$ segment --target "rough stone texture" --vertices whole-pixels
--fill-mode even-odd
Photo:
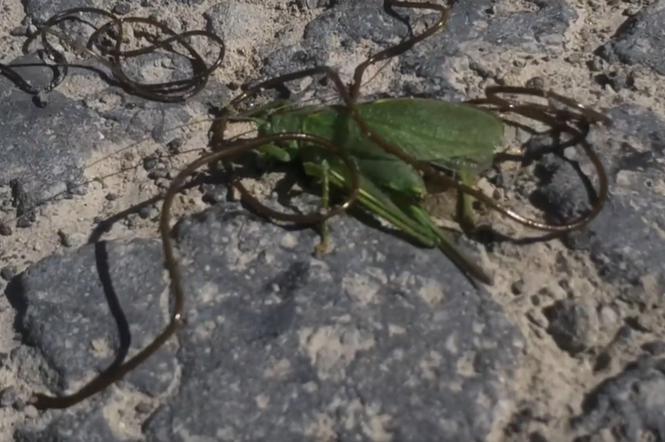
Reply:
[[[190,114],[179,105],[171,104],[148,102],[131,97],[124,97],[120,105],[108,110],[100,110],[99,113],[112,129],[108,136],[121,140],[126,140],[129,135],[130,139],[139,140],[149,135],[155,142],[165,143],[171,140],[175,136],[173,132],[167,130],[184,123],[190,118]]]
[[[665,259],[665,239],[662,234],[664,228],[665,206],[663,199],[663,172],[665,168],[665,119],[649,110],[629,105],[625,105],[612,109],[608,114],[612,120],[612,129],[593,132],[592,140],[603,147],[603,161],[606,167],[610,183],[610,197],[606,206],[590,227],[581,233],[571,234],[566,243],[572,247],[590,251],[591,258],[597,266],[601,276],[621,288],[622,295],[626,300],[648,304],[660,303],[665,285],[665,275],[663,263]],[[571,188],[570,183],[576,180],[576,171],[563,161],[549,163],[548,183],[538,190],[538,194],[552,206],[555,213],[561,213],[567,217],[580,211],[578,207],[587,205],[585,193]]]
[[[192,112],[179,104],[148,102],[129,95],[115,87],[107,87],[97,96],[75,99],[64,95],[57,90],[34,97],[21,90],[6,78],[0,75],[0,114],[8,116],[0,120],[0,135],[3,139],[3,166],[0,170],[0,186],[12,187],[10,192],[0,194],[0,210],[16,216],[6,218],[19,227],[28,227],[37,217],[37,208],[56,199],[85,193],[84,167],[93,153],[110,141],[125,144],[145,138],[148,133],[155,142],[166,143],[178,135],[172,129],[190,120]],[[52,69],[39,66],[15,68],[17,72],[36,89],[45,88],[52,80]],[[88,84],[101,81],[96,72],[80,69],[70,69],[69,78]],[[226,94],[226,88],[218,87],[215,91],[210,91],[198,97],[198,103],[218,104]],[[128,74],[136,80],[150,82],[150,78],[133,64],[127,67]],[[44,63],[35,53],[15,59],[12,63]],[[162,80],[175,80],[181,77],[177,72],[186,70],[188,66],[168,70],[173,74]],[[153,68],[161,58],[146,57]],[[172,62],[176,64],[183,61],[176,57]]]
[[[16,327],[23,335],[25,342],[37,348],[46,362],[51,373],[46,381],[53,392],[60,395],[72,391],[85,380],[90,379],[94,373],[108,367],[119,351],[131,354],[146,344],[157,331],[164,327],[166,314],[160,310],[165,284],[161,278],[161,252],[158,242],[137,241],[124,244],[102,242],[80,248],[70,255],[48,258],[32,267],[10,286],[8,296],[17,310]],[[155,396],[168,387],[174,370],[172,361],[166,352],[141,369],[130,374],[126,380],[143,392]],[[120,259],[132,255],[133,261]]]
[[[92,7],[96,6],[94,1],[90,0],[27,0],[24,2],[26,14],[30,17],[37,23],[42,23],[61,11],[78,7]]]
[[[265,21],[268,17],[268,11],[260,5],[245,4],[236,2],[223,2],[217,4],[205,13],[209,28],[223,39],[227,47],[233,48],[252,39],[252,33],[256,35],[262,30],[249,28],[244,17],[250,16],[255,17],[257,21]]]
[[[47,428],[40,432],[31,431],[27,429],[21,429],[15,433],[14,438],[15,442],[41,442],[45,441],[54,442],[108,442],[122,440],[115,437],[108,424],[101,409],[95,409],[88,412],[81,412],[74,414],[64,414],[57,420],[50,423]]]
[[[588,348],[589,346],[589,338],[592,334],[591,329],[590,312],[582,305],[569,300],[564,300],[546,308],[544,313],[549,322],[547,330],[561,349],[573,355]]]
[[[335,2],[337,0],[297,0],[298,4],[303,7],[310,8],[310,9],[328,7],[332,6]]]
[[[309,231],[288,233],[256,221],[240,210],[206,212],[203,218],[180,228],[186,260],[195,263],[188,279],[189,293],[197,293],[190,304],[190,325],[181,335],[182,383],[177,396],[156,413],[147,428],[148,440],[185,440],[193,435],[230,440],[306,440],[331,438],[373,440],[388,437],[398,440],[457,439],[483,439],[501,412],[500,401],[508,399],[501,378],[509,377],[522,340],[487,297],[475,291],[462,276],[446,276],[451,265],[436,250],[420,250],[377,231],[358,227],[352,218],[333,223],[337,243],[334,253],[320,260],[309,257],[316,237]],[[225,295],[212,298],[208,295],[221,291]]]
[[[588,189],[580,184],[580,175],[575,162],[568,160],[564,155],[547,154],[538,161],[536,167],[536,174],[539,180],[539,187],[529,195],[534,205],[547,212],[550,223],[561,224],[584,215],[591,209]]]
[[[618,300],[632,307],[638,312],[662,310],[665,293],[665,229],[664,177],[665,165],[665,122],[662,117],[642,108],[626,105],[610,110],[613,126],[609,131],[595,133],[591,139],[604,146],[604,160],[610,181],[610,198],[599,217],[583,232],[570,235],[565,242],[571,247],[588,252],[601,278],[607,281],[615,296],[612,304]],[[665,419],[662,414],[663,359],[644,357],[614,378],[605,381],[586,397],[583,416],[573,420],[581,440],[601,440],[593,438],[603,431],[611,431],[617,440],[636,441],[651,437],[661,441],[665,433]],[[561,348],[570,353],[588,350],[593,345],[589,328],[595,317],[584,305],[567,300],[548,309],[546,314],[550,320],[548,331]],[[596,360],[597,368],[603,369],[610,365],[631,347],[637,339],[659,329],[663,314],[638,314],[625,318],[626,324],[617,333],[615,338]],[[552,201],[561,202],[557,212],[569,212],[583,202],[582,195],[571,193],[568,185],[576,174],[569,168],[560,168],[554,174],[559,176],[540,190]],[[615,320],[613,312],[607,322]]]
[[[449,24],[445,31],[424,42],[402,57],[400,63],[400,71],[404,73],[414,73],[418,81],[408,81],[405,86],[407,93],[420,94],[458,100],[466,99],[465,83],[458,81],[460,77],[464,78],[467,71],[472,71],[484,78],[500,79],[500,74],[492,63],[500,53],[511,49],[536,55],[551,53],[560,51],[564,33],[570,26],[576,16],[566,1],[533,1],[533,11],[515,11],[508,9],[504,5],[489,1],[462,2],[454,8]]]
[[[500,417],[511,392],[507,387],[523,344],[521,337],[486,294],[474,290],[439,251],[421,249],[349,219],[335,221],[336,252],[320,260],[310,256],[318,236],[310,230],[287,232],[254,217],[238,206],[209,211],[179,226],[179,240],[183,261],[187,263],[188,325],[179,335],[178,361],[182,366],[179,385],[145,428],[147,440],[184,441],[196,436],[222,440],[308,440],[335,437],[371,440],[389,436],[399,440],[428,440],[434,435],[447,439],[483,440]],[[76,253],[44,260],[21,277],[21,285],[13,289],[24,339],[39,350],[54,370],[58,392],[94,368],[108,365],[108,359],[91,355],[90,343],[103,338],[117,348],[115,330],[93,265],[92,246],[86,246]],[[162,288],[155,242],[138,241],[107,245],[111,280],[129,324],[133,344],[139,345],[163,323],[157,305]],[[151,394],[162,392],[175,372],[162,355],[131,374],[126,381]],[[39,435],[63,434],[78,417],[65,414]],[[107,424],[87,432],[95,440],[119,440],[108,437]],[[108,399],[91,401],[80,413],[103,406]],[[145,373],[152,373],[153,386],[146,385]]]
[[[416,79],[400,80],[399,86],[395,85],[402,94],[420,94],[459,99],[463,98],[460,88],[452,79],[459,74],[459,65],[463,64],[485,76],[489,75],[490,68],[485,66],[487,55],[499,50],[513,48],[532,53],[557,50],[561,47],[564,33],[577,17],[571,7],[563,0],[552,2],[535,2],[534,11],[517,12],[504,10],[493,2],[484,1],[460,2],[455,5],[448,24],[444,30],[428,39],[400,57],[398,70],[404,74],[415,75]],[[410,14],[402,8],[395,8],[395,12],[404,19],[400,20],[383,13],[376,5],[382,2],[345,2],[327,11],[307,25],[302,43],[278,50],[268,56],[264,70],[268,77],[314,65],[337,64],[340,50],[362,41],[371,41],[379,47],[384,47],[406,37],[409,33],[404,20]]]
[[[322,65],[334,64],[340,51],[357,43],[362,39],[367,39],[376,44],[382,46],[389,42],[394,42],[396,37],[404,37],[406,33],[406,26],[393,18],[381,13],[381,9],[373,2],[345,2],[338,7],[329,9],[308,24],[305,29],[302,40],[293,45],[283,46],[267,54],[262,70],[267,78],[296,70]]]
[[[660,74],[665,76],[665,37],[662,24],[665,19],[665,1],[658,0],[638,13],[628,18],[617,31],[610,41],[600,48],[598,52],[601,56],[610,61],[620,61],[631,65],[640,64],[650,67]]]
[[[621,106],[609,112],[614,127],[609,132],[594,135],[596,140],[606,146],[605,161],[610,181],[611,193],[608,203],[599,216],[587,230],[573,239],[573,246],[589,250],[591,258],[596,264],[600,275],[621,288],[621,296],[628,301],[651,305],[660,303],[665,289],[665,239],[662,234],[665,227],[665,203],[663,199],[663,172],[665,168],[665,120],[649,111],[632,106]]]
[[[38,202],[60,195],[66,194],[69,187],[80,182],[85,159],[100,140],[101,135],[94,114],[80,103],[70,100],[57,91],[50,92],[46,104],[42,106],[36,104],[31,96],[17,88],[6,78],[0,76],[0,114],[4,116],[0,121],[0,136],[3,141],[3,166],[0,170],[0,186],[9,185],[13,188],[14,205],[21,211],[24,205],[26,213]],[[51,80],[51,73],[49,69],[28,67],[17,69],[34,87],[46,86]],[[36,56],[17,58],[16,63],[33,63],[39,61]],[[0,206],[7,207],[11,205],[3,201]]]
[[[536,0],[530,5],[533,10],[518,12],[492,14],[488,13],[495,8],[487,9],[488,20],[488,27],[484,39],[489,42],[502,45],[519,46],[522,51],[541,52],[551,49],[559,50],[565,40],[564,34],[577,16],[572,7],[564,0]]]
[[[605,381],[592,392],[584,403],[584,413],[573,421],[574,428],[581,434],[580,441],[584,436],[592,437],[604,430],[609,430],[617,439],[632,442],[647,440],[665,440],[665,420],[662,413],[665,408],[665,358],[645,357],[637,361],[620,374]]]

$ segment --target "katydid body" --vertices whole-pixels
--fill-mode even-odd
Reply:
[[[357,164],[360,175],[359,203],[366,211],[387,221],[425,247],[440,247],[466,274],[488,284],[492,281],[481,268],[468,259],[452,245],[449,238],[435,224],[420,204],[427,191],[421,173],[405,162],[387,152],[368,138],[343,106],[327,106],[281,110],[269,115],[264,123],[259,126],[260,135],[283,133],[307,133],[327,139],[351,155]],[[364,103],[356,105],[357,114],[374,133],[393,144],[412,158],[445,169],[457,177],[470,181],[491,165],[495,151],[503,140],[503,122],[496,116],[468,105],[451,103],[429,99],[414,99],[400,98]],[[284,160],[298,160],[302,162],[306,173],[318,179],[324,179],[324,173],[336,188],[349,191],[351,174],[336,155],[324,149],[293,142],[278,151],[271,149],[272,155]]]

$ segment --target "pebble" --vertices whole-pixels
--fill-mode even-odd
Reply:
[[[14,278],[18,272],[15,266],[12,265],[8,265],[0,269],[0,275],[4,280],[8,281]]]
[[[0,222],[0,235],[3,236],[8,236],[12,235],[13,231],[10,225],[4,222]]]

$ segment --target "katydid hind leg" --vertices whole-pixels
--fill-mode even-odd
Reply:
[[[437,226],[426,211],[421,207],[412,203],[402,203],[394,201],[384,194],[378,195],[372,195],[371,199],[361,193],[359,203],[368,206],[369,210],[386,220],[424,246],[429,247],[437,247],[467,276],[474,286],[476,281],[492,286],[492,278],[476,263],[457,248],[450,237]],[[375,200],[379,200],[383,210],[377,211]]]
[[[474,285],[477,280],[488,285],[493,285],[492,277],[470,257],[466,255],[453,244],[453,239],[434,223],[427,211],[417,205],[412,204],[407,206],[407,216],[415,220],[420,224],[423,231],[428,230],[435,241],[435,245],[465,274]]]
[[[425,247],[437,247],[465,274],[474,285],[477,280],[488,285],[492,285],[492,278],[477,264],[454,246],[452,241],[433,221],[425,210],[412,202],[402,201],[398,197],[390,196],[368,179],[361,177],[360,185],[362,190],[359,195],[357,201],[368,213],[383,219],[391,224],[416,242]],[[331,181],[335,186],[345,188],[345,180],[343,175],[332,172],[330,175]]]

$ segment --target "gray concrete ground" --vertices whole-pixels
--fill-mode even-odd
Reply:
[[[162,104],[132,96],[89,70],[75,69],[57,89],[36,99],[0,75],[0,292],[0,433],[0,441],[498,441],[665,441],[665,45],[665,1],[482,0],[457,2],[446,29],[370,73],[363,97],[421,96],[458,101],[481,96],[486,85],[530,85],[551,89],[607,113],[612,127],[594,127],[589,137],[609,172],[610,196],[600,216],[581,231],[548,241],[512,241],[501,238],[459,238],[459,244],[494,276],[494,286],[474,287],[440,251],[417,247],[367,217],[345,216],[332,220],[333,250],[323,257],[312,256],[318,237],[313,229],[288,229],[268,222],[227,200],[223,185],[209,183],[183,193],[177,200],[175,237],[185,270],[187,326],[149,361],[106,390],[70,409],[41,412],[25,402],[33,390],[60,395],[74,391],[124,352],[131,355],[150,341],[168,319],[168,290],[157,232],[158,203],[120,220],[100,239],[93,234],[95,224],[159,193],[180,168],[206,148],[209,107],[224,105],[243,83],[322,64],[336,68],[347,82],[358,62],[409,35],[408,22],[417,31],[433,21],[432,15],[400,11],[409,21],[384,13],[380,1],[190,0],[142,2],[7,0],[0,3],[0,63],[39,61],[38,54],[20,51],[25,35],[53,14],[73,6],[94,6],[141,16],[156,16],[177,31],[211,28],[229,45],[226,58],[203,91],[183,104]],[[594,173],[582,156],[568,150],[565,158],[547,156],[524,173],[506,165],[489,173],[478,184],[522,211],[559,220],[589,209],[576,165],[594,182]],[[135,61],[128,71],[145,81],[179,78],[183,61],[153,54]],[[296,101],[317,103],[336,98],[333,91],[316,81],[293,83]],[[504,235],[523,240],[537,235],[486,210],[479,219]],[[51,70],[28,66],[19,72],[35,86],[49,84]],[[445,218],[451,210],[437,200],[427,202],[433,214]],[[296,203],[315,205],[307,195]]]

